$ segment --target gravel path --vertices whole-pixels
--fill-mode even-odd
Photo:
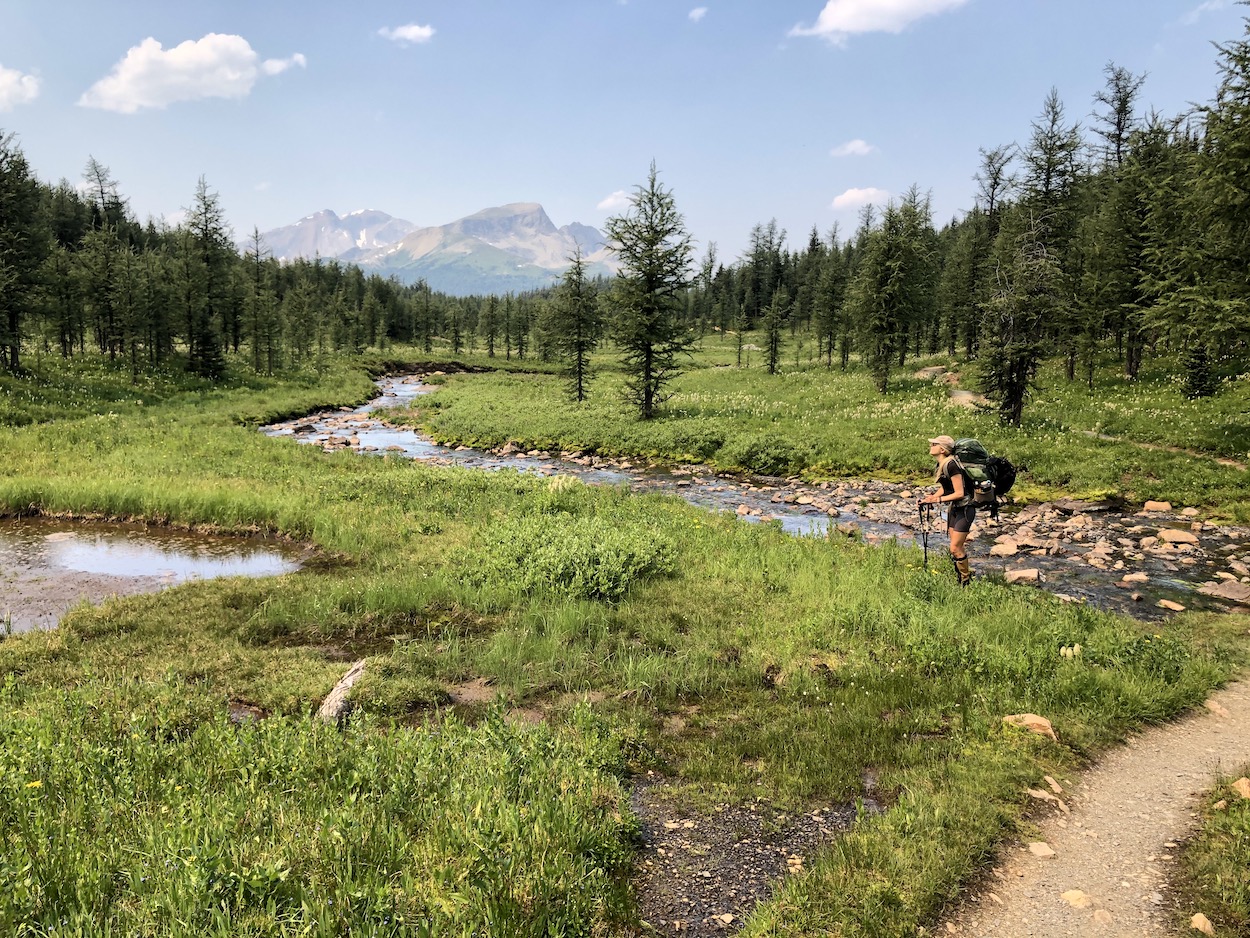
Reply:
[[[1203,710],[1174,723],[1151,729],[1118,748],[1057,797],[1064,803],[1046,801],[1052,811],[1040,823],[1040,839],[1053,853],[1036,844],[1011,848],[981,893],[969,900],[939,932],[972,938],[1008,938],[1086,936],[1101,938],[1162,938],[1176,934],[1169,922],[1172,906],[1166,886],[1175,849],[1193,828],[1197,795],[1211,786],[1214,771],[1236,771],[1250,761],[1250,682],[1242,681],[1214,694]]]

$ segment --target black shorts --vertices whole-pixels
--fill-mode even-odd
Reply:
[[[947,529],[968,534],[975,519],[976,509],[973,505],[948,508],[947,523]]]

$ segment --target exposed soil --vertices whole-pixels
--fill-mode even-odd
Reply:
[[[14,632],[53,628],[63,615],[79,603],[97,604],[113,597],[155,592],[172,585],[173,579],[161,576],[117,576],[70,571],[36,570],[10,567],[0,573],[0,617],[8,616]]]
[[[1134,737],[1072,783],[1059,779],[1058,801],[1048,801],[1039,825],[1038,845],[1014,844],[1005,849],[986,884],[958,909],[938,932],[973,938],[1096,936],[1100,938],[1164,938],[1177,933],[1171,924],[1180,916],[1185,921],[1201,909],[1178,909],[1167,884],[1179,846],[1193,832],[1198,795],[1212,786],[1215,772],[1233,772],[1250,763],[1250,682],[1242,681],[1216,693],[1202,710]],[[1054,791],[1039,778],[1039,793]]]
[[[667,796],[664,780],[652,774],[636,783],[630,800],[642,826],[642,844],[636,863],[634,881],[646,934],[690,936],[694,938],[735,934],[758,903],[768,898],[786,876],[801,873],[808,855],[849,828],[855,817],[854,808],[838,805],[815,807],[804,813],[786,815],[768,804],[718,805],[712,814],[694,813]]]

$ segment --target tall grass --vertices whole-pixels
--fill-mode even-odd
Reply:
[[[7,935],[308,935],[583,934],[623,926],[631,920],[626,880],[632,827],[618,774],[623,768],[619,740],[585,711],[565,730],[511,724],[497,712],[472,729],[450,716],[436,725],[385,734],[367,718],[356,721],[342,733],[318,723],[278,718],[232,726],[212,703],[173,679],[148,689],[105,682],[41,697],[32,713],[12,712],[28,702],[11,680],[0,697],[0,874],[7,886],[0,900],[0,930]]]
[[[20,886],[0,895],[0,923],[33,934],[88,934],[91,920],[118,934],[614,934],[632,915],[623,880],[633,829],[619,777],[642,764],[665,772],[690,802],[762,798],[784,805],[874,798],[886,806],[814,860],[747,924],[749,934],[904,936],[930,920],[1018,822],[1026,789],[1047,773],[1069,773],[1131,728],[1173,716],[1243,665],[1248,617],[1187,616],[1153,627],[987,581],[963,591],[909,546],[790,536],[666,499],[510,472],[483,473],[335,453],[261,436],[251,425],[299,404],[355,401],[369,385],[360,372],[316,382],[172,392],[161,402],[0,430],[0,508],[123,516],[247,533],[262,530],[310,542],[316,554],[304,570],[277,579],[211,581],[74,610],[56,631],[0,640],[0,812],[4,875]],[[914,409],[872,407],[838,426],[863,430],[844,462],[911,471],[913,443],[946,405],[918,387]],[[575,414],[548,395],[544,377],[449,379],[432,412],[451,412],[494,382],[517,406],[493,411],[494,433],[553,412],[559,431]],[[355,656],[370,658],[355,696],[363,715],[343,735],[309,726],[308,715]],[[757,437],[790,426],[819,375],[797,376],[807,389],[741,419]],[[1055,722],[1058,744],[1004,727],[1002,715],[1038,711]],[[480,678],[498,695],[493,706],[455,704],[451,689]],[[239,729],[224,720],[228,701],[250,703],[276,716]],[[546,712],[546,726],[521,730],[500,717],[511,706]],[[738,425],[709,401],[706,427]],[[663,419],[636,432],[674,433],[683,418]],[[715,375],[707,386],[717,400],[730,393]],[[570,703],[594,698],[593,713]]]

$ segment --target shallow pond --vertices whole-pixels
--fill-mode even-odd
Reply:
[[[509,468],[544,475],[573,475],[590,484],[627,484],[632,490],[673,494],[708,510],[732,512],[746,521],[775,523],[791,534],[821,536],[840,530],[874,543],[891,539],[920,544],[915,492],[902,485],[868,480],[846,480],[814,486],[787,479],[738,477],[697,466],[658,469],[628,460],[608,460],[574,454],[523,453],[510,446],[496,452],[440,446],[414,430],[386,425],[384,411],[434,390],[414,375],[379,380],[379,396],[358,409],[345,408],[263,428],[270,436],[286,436],[330,450],[349,449],[362,453],[391,454],[443,464],[494,470]],[[1250,530],[1205,525],[1182,513],[1132,513],[1102,506],[1060,502],[1003,513],[998,523],[979,517],[971,541],[975,573],[1006,575],[1036,570],[1036,584],[1066,598],[1147,619],[1162,619],[1173,612],[1166,604],[1195,608],[1228,609],[1237,602],[1199,592],[1223,582],[1250,583]],[[950,571],[941,520],[929,538],[929,565],[944,574]],[[1198,527],[1195,545],[1151,544],[1163,528],[1187,530]]]
[[[230,576],[266,577],[298,569],[298,550],[286,544],[258,539],[206,535],[133,525],[87,523],[36,518],[0,521],[0,618],[12,632],[52,627],[69,608],[82,601],[97,603],[111,596],[151,592],[185,581]]]

